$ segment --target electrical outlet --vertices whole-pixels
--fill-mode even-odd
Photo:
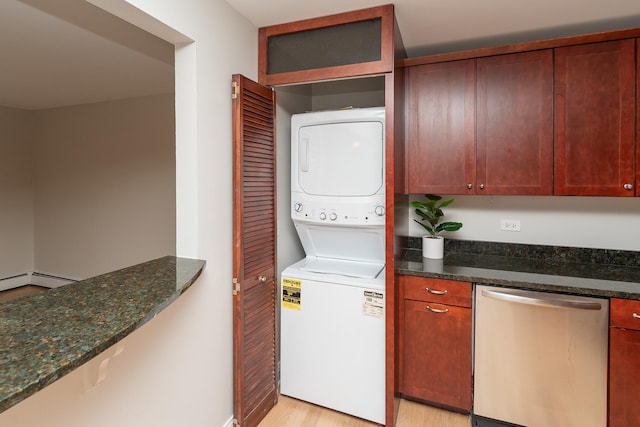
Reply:
[[[520,231],[520,220],[510,220],[504,219],[500,221],[500,230],[505,231],[521,232]]]

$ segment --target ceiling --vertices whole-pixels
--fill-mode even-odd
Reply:
[[[171,93],[174,89],[174,46],[82,0],[0,0],[0,106],[32,110],[135,97],[163,93]]]
[[[2,67],[0,83],[0,106],[34,110],[172,92],[174,87],[174,46],[112,15],[84,0],[0,0],[0,63]],[[413,56],[615,29],[640,27],[640,0],[460,0],[396,0],[394,4],[398,24],[408,55]],[[265,26],[387,4],[388,1],[366,0],[326,0],[311,2],[295,0],[225,0],[257,27]]]
[[[634,0],[394,0],[324,0],[311,2],[295,0],[225,0],[234,8],[258,27],[266,26],[386,4],[393,3],[399,28],[408,56],[414,56],[548,38],[625,28],[640,27],[640,0]]]

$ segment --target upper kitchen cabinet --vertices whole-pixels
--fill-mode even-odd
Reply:
[[[553,62],[552,49],[487,57],[477,59],[477,90],[476,165],[475,194],[551,195],[553,190],[553,118],[552,114],[553,92]]]
[[[463,194],[473,192],[466,187],[475,181],[475,60],[464,60],[407,67],[406,91],[407,108],[406,159],[409,193]]]
[[[260,28],[259,33],[259,82],[264,85],[280,85],[386,73],[392,71],[394,66],[394,5],[387,5],[368,9]]]
[[[551,195],[553,188],[553,125],[552,121],[553,93],[553,63],[552,50],[536,51],[413,66],[407,68],[408,113],[407,154],[408,193],[470,194],[506,194]]]
[[[636,73],[635,54],[635,40],[629,39],[555,48],[555,158],[554,195],[605,196],[633,196],[635,184],[634,166]]]
[[[636,52],[637,58],[636,63],[637,67],[636,72],[636,77],[637,81],[636,88],[636,164],[636,187],[635,192],[636,196],[640,196],[640,191],[637,187],[640,183],[640,147],[640,125],[640,39],[636,39]]]

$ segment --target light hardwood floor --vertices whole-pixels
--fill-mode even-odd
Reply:
[[[24,296],[32,295],[38,293],[48,290],[48,288],[32,285],[28,285],[4,291],[0,291],[0,302],[4,302],[8,301]]]
[[[281,395],[278,403],[269,413],[258,427],[374,427],[379,425],[367,421],[305,402]],[[469,416],[451,412],[405,400],[401,400],[396,425],[398,427],[470,427],[471,423]]]

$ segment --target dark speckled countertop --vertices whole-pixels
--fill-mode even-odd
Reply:
[[[401,254],[401,258],[395,261],[395,273],[401,275],[411,275],[490,284],[501,286],[567,293],[601,297],[613,297],[640,300],[640,252],[628,251],[501,243],[462,241],[447,239],[445,247],[445,256],[443,260],[430,260],[422,258],[419,238],[405,238],[404,243],[406,247]]]
[[[203,261],[168,256],[78,282],[35,295],[21,298],[0,304],[0,406],[0,412],[4,411],[87,362],[119,341],[150,320],[180,296],[196,280],[205,265]]]

